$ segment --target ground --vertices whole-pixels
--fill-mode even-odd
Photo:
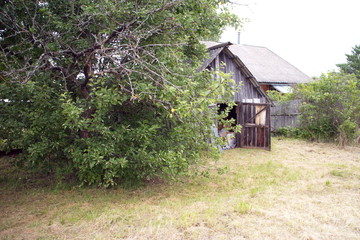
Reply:
[[[273,138],[272,152],[250,149],[235,149],[225,151],[219,163],[209,162],[211,176],[205,177],[200,176],[169,184],[156,182],[132,191],[120,188],[107,190],[92,188],[74,188],[70,190],[54,187],[25,187],[18,174],[7,169],[6,158],[0,159],[0,239],[309,239],[360,239],[360,147],[341,148],[333,144],[315,143],[298,140]]]

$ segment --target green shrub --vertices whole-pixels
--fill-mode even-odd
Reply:
[[[272,99],[270,100],[281,102],[279,103],[289,102],[289,101],[294,99],[294,93],[287,93],[285,94],[280,92],[276,90],[269,90],[265,93]]]
[[[273,132],[273,133],[275,136],[279,136],[290,137],[291,132],[291,128],[287,127],[282,127],[280,128]]]
[[[290,137],[295,138],[302,138],[306,137],[303,135],[305,134],[303,130],[300,128],[282,127],[273,132],[273,135],[276,136]]]
[[[306,85],[300,85],[297,89],[296,96],[302,99],[301,114],[300,120],[303,136],[309,138],[321,140],[337,140],[342,145],[352,140],[356,137],[356,131],[359,127],[360,121],[360,90],[357,84],[358,80],[355,76],[342,73],[329,73],[321,76],[321,78]]]

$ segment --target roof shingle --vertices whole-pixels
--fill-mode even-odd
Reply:
[[[311,78],[282,58],[267,48],[263,47],[246,45],[241,45],[233,44],[228,47],[232,53],[240,58],[243,63],[244,63],[260,84],[291,84],[306,83],[312,80]],[[212,47],[219,44],[218,42],[211,42],[207,41],[202,43],[208,48]]]

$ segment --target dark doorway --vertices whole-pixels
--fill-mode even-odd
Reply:
[[[233,119],[232,123],[223,125],[219,123],[217,127],[219,137],[223,138],[225,142],[223,143],[225,144],[220,147],[224,150],[229,149],[231,149],[239,146],[238,145],[236,139],[236,135],[233,130],[233,129],[237,124],[237,105],[234,105],[226,114],[226,115],[223,120],[229,120]],[[227,104],[221,103],[223,104],[218,104],[218,114],[222,114],[229,107]]]

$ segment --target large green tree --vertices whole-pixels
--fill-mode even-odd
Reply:
[[[338,67],[344,72],[348,74],[354,74],[358,77],[356,78],[360,78],[360,45],[355,45],[352,50],[351,54],[345,54],[347,59],[347,62],[342,64],[337,64],[337,68]]]
[[[225,77],[214,80],[210,72],[196,72],[206,55],[206,51],[198,40],[218,37],[224,27],[229,24],[238,25],[240,21],[223,8],[224,0],[134,0],[130,1],[108,0],[101,1],[85,0],[1,0],[0,5],[0,56],[1,142],[4,148],[24,148],[23,162],[26,167],[56,173],[57,177],[72,175],[84,183],[108,186],[120,181],[139,181],[158,176],[171,178],[187,173],[190,165],[198,159],[201,151],[213,149],[208,141],[211,136],[211,128],[216,110],[208,106],[219,101],[218,96],[223,95],[222,102],[231,99],[231,90]]]

